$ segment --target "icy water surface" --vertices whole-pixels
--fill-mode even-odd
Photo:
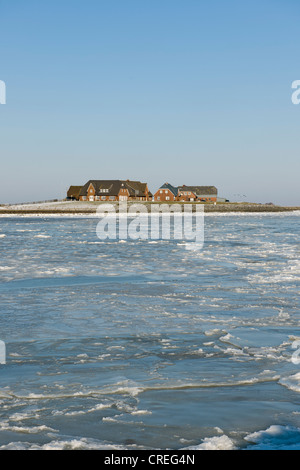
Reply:
[[[300,254],[299,214],[231,215],[205,216],[205,243],[202,251],[189,250],[181,241],[99,241],[95,234],[96,218],[0,218],[0,339],[7,344],[7,364],[0,366],[0,449],[168,449],[300,448],[300,366],[294,342],[300,338],[299,318]]]

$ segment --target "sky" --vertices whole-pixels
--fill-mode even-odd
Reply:
[[[0,0],[0,78],[6,85],[6,104],[0,104],[0,203],[31,202],[65,197],[68,186],[85,184],[89,179],[129,179],[147,182],[152,193],[165,182],[175,185],[215,185],[220,196],[233,200],[300,206],[300,106],[292,103],[292,83],[300,78],[300,4],[298,0],[253,0],[249,1],[217,0],[43,0]]]

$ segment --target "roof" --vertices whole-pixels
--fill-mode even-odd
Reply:
[[[167,189],[172,193],[173,193],[174,196],[177,196],[178,194],[178,188],[175,187],[168,183],[166,183],[159,187],[161,188],[158,189]]]
[[[216,187],[214,186],[188,186],[182,185],[184,186],[179,186],[178,189],[180,191],[188,191],[192,192],[196,195],[198,196],[205,195],[217,195],[218,193],[218,191]]]
[[[96,194],[97,195],[103,194],[104,190],[108,195],[113,196],[117,196],[119,193],[121,188],[124,187],[128,190],[130,196],[145,196],[147,188],[147,183],[142,183],[138,181],[122,180],[89,180],[81,189],[80,196],[86,196],[90,183],[94,186]]]
[[[128,180],[125,182],[124,181],[121,183],[125,183],[125,186],[129,191],[130,195],[137,196],[144,196],[147,189],[147,183],[142,183],[138,181],[132,181]]]
[[[82,186],[72,186],[72,184],[67,192],[67,197],[79,197],[80,192],[82,188]]]
[[[80,192],[80,196],[86,196],[87,194],[88,189],[91,184],[94,186],[96,195],[103,193],[103,190],[107,190],[105,191],[110,195],[117,196],[120,190],[121,184],[119,180],[89,180],[82,188]]]

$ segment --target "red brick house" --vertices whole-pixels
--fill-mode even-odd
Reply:
[[[155,192],[154,197],[154,201],[160,202],[177,201],[178,195],[178,188],[175,187],[168,183],[165,183]]]
[[[183,185],[178,187],[178,201],[183,201],[212,202],[217,202],[218,191],[215,186],[187,186]]]
[[[165,183],[155,192],[154,197],[154,201],[161,202],[175,201],[196,202],[216,202],[217,200],[218,191],[216,187],[212,186],[184,186],[175,187],[168,183]]]
[[[138,181],[122,180],[89,180],[81,189],[79,195],[79,200],[84,201],[107,201],[111,202],[116,201],[147,201],[152,199],[152,195],[149,191],[147,183],[142,183]]]

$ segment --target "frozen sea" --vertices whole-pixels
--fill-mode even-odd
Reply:
[[[300,449],[300,341],[299,307],[300,263],[299,212],[268,214],[214,214],[205,216],[205,242],[202,250],[191,250],[183,240],[99,240],[96,235],[97,219],[92,217],[0,217],[0,339],[6,343],[6,364],[0,365],[0,449]]]

